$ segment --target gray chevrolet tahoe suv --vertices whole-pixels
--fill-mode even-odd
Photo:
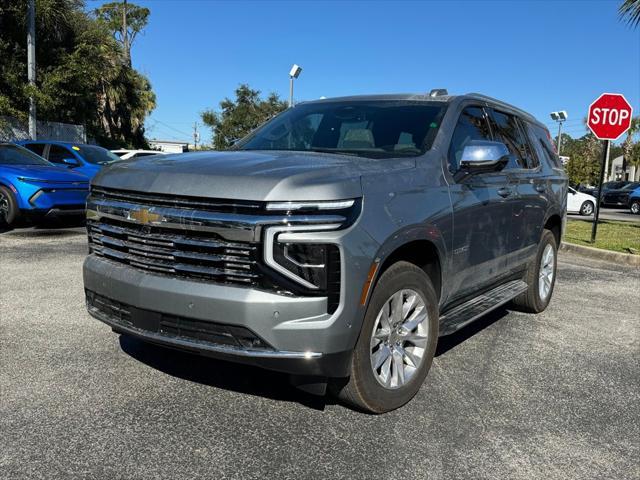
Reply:
[[[96,175],[86,209],[90,252],[83,266],[88,312],[120,333],[174,348],[286,372],[307,382],[330,386],[344,401],[369,412],[385,412],[403,405],[417,393],[431,365],[439,336],[450,334],[489,311],[508,302],[531,313],[546,309],[554,289],[557,249],[563,232],[568,184],[546,127],[518,108],[479,94],[452,96],[436,90],[428,95],[391,95],[346,97],[302,103],[280,114],[224,152],[203,152],[119,162]]]

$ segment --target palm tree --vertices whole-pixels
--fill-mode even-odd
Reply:
[[[630,127],[626,133],[627,135],[622,145],[623,155],[626,161],[627,165],[640,166],[640,158],[635,158],[633,155],[633,150],[634,146],[633,142],[633,138],[636,134],[640,133],[640,116],[635,116],[631,121]]]
[[[640,0],[624,0],[618,9],[619,14],[620,18],[630,24],[634,28],[640,25]]]

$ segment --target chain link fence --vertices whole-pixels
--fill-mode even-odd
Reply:
[[[76,143],[86,143],[87,140],[84,126],[56,122],[38,121],[36,125],[37,139],[62,141]],[[11,142],[30,139],[28,128],[28,124],[13,117],[4,116],[0,116],[0,141]]]

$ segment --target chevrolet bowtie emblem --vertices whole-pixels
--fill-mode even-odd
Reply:
[[[136,221],[137,223],[144,224],[156,223],[162,220],[162,215],[152,212],[150,209],[144,208],[136,210],[130,210],[126,219]]]

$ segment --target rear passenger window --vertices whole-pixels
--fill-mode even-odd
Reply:
[[[530,136],[532,136],[533,146],[538,155],[538,158],[547,162],[547,164],[553,167],[561,167],[562,165],[558,156],[555,152],[554,146],[551,142],[549,132],[544,128],[537,125],[529,125]]]
[[[40,156],[43,156],[44,149],[45,145],[44,144],[36,143],[30,143],[32,144],[27,144],[23,146],[28,149],[34,153]]]
[[[458,172],[460,161],[464,149],[472,140],[492,140],[491,133],[482,108],[478,107],[468,107],[463,110],[454,131],[449,150],[449,168],[452,173]]]
[[[496,129],[496,140],[503,142],[507,147],[512,155],[506,168],[527,168],[527,158],[529,154],[527,141],[521,129],[515,116],[497,111],[493,111],[493,118]]]
[[[52,144],[49,149],[48,160],[53,163],[62,164],[64,159],[69,158],[75,158],[75,156],[66,148],[58,145]]]

